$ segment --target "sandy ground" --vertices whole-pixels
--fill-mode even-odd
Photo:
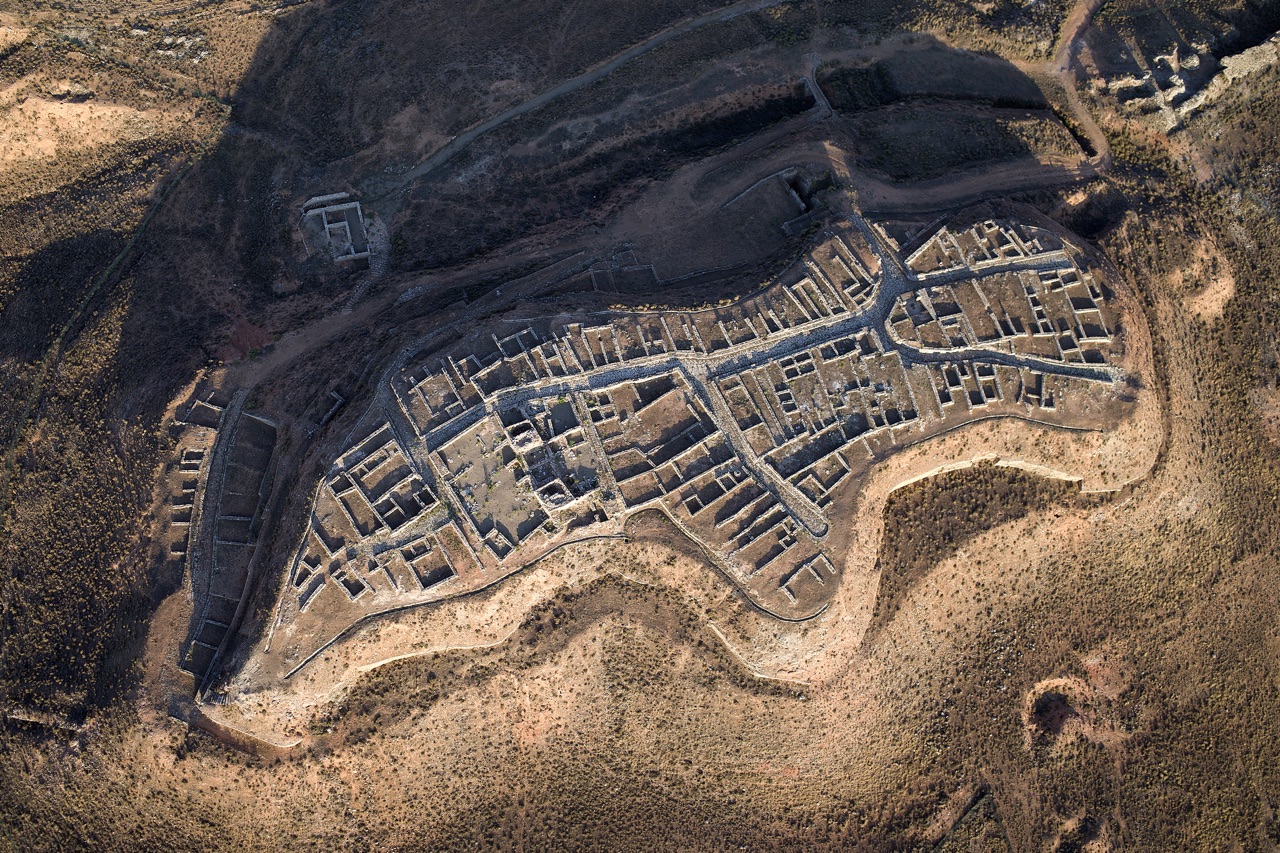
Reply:
[[[158,110],[139,110],[117,104],[62,101],[38,98],[28,98],[19,103],[12,105],[0,119],[0,161],[11,167],[72,156],[94,148],[121,141],[138,141],[159,135],[172,126],[175,121],[173,116]]]
[[[12,21],[5,20],[6,16],[0,19],[0,50],[7,49],[22,42],[30,33],[30,29],[15,25]]]
[[[1229,266],[1220,261],[1223,255],[1219,248],[1208,239],[1202,238],[1195,246],[1192,265],[1189,269],[1179,270],[1173,274],[1171,284],[1175,287],[1174,291],[1192,289],[1185,301],[1186,309],[1207,322],[1212,322],[1221,316],[1224,308],[1236,291],[1235,277]]]

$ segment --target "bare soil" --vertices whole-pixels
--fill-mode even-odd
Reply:
[[[261,10],[239,3],[140,3],[0,16],[4,72],[21,76],[34,55],[55,65],[48,79],[111,83],[85,103],[46,98],[18,116],[48,132],[80,120],[63,150],[13,130],[11,152],[38,175],[29,206],[8,211],[24,228],[7,240],[0,301],[18,334],[4,342],[2,435],[13,443],[18,500],[6,508],[6,596],[19,573],[49,598],[17,626],[62,664],[80,655],[88,621],[46,630],[39,620],[92,579],[94,612],[118,613],[119,647],[143,672],[102,668],[114,700],[84,718],[6,707],[0,739],[0,812],[9,842],[29,849],[392,848],[857,849],[1262,849],[1278,835],[1280,703],[1270,686],[1280,654],[1274,514],[1280,415],[1266,316],[1268,243],[1233,244],[1267,234],[1216,197],[1215,171],[1233,162],[1128,118],[1104,91],[1076,92],[1076,62],[1091,72],[1132,43],[1224,37],[1258,10],[1056,3],[915,8],[912,25],[1020,58],[1032,74],[1064,85],[1064,111],[1096,152],[1091,164],[1006,161],[923,185],[899,187],[860,170],[837,123],[809,112],[688,162],[675,157],[577,212],[552,203],[502,222],[513,240],[467,244],[488,202],[459,203],[430,225],[403,222],[397,266],[344,315],[338,311],[361,281],[306,262],[289,230],[301,198],[421,163],[458,134],[711,7],[520,8],[308,3]],[[1138,411],[1113,433],[1067,433],[1003,421],[981,422],[892,456],[839,511],[853,543],[841,599],[822,623],[795,630],[759,618],[689,547],[652,519],[635,519],[630,539],[574,545],[489,593],[370,625],[287,692],[242,691],[233,705],[191,708],[192,685],[175,668],[191,605],[181,586],[154,609],[125,593],[173,582],[137,555],[165,545],[163,525],[137,519],[162,507],[163,460],[135,419],[159,435],[195,372],[204,367],[285,422],[283,529],[300,527],[308,489],[363,411],[377,366],[434,325],[495,325],[502,310],[554,308],[560,258],[634,251],[670,276],[744,262],[742,277],[716,283],[716,300],[754,286],[786,241],[764,242],[781,213],[719,212],[734,195],[796,162],[831,170],[868,207],[922,214],[991,194],[1065,188],[1042,194],[1044,208],[1069,219],[1077,202],[1118,200],[1090,231],[1131,289],[1129,367],[1144,380]],[[886,501],[901,487],[928,489],[931,475],[986,459],[1106,492],[1086,505],[1052,505],[980,531],[914,577],[884,629],[868,636]],[[889,36],[908,13],[892,4],[836,4],[818,0],[699,32],[733,46],[712,59],[730,72],[664,115],[690,121],[724,80],[783,68],[789,85],[809,70],[799,57],[848,20]],[[116,287],[85,303],[88,282],[116,256],[170,167],[196,159],[174,154],[133,166],[156,137],[126,145],[135,115],[193,116],[172,150],[193,151],[225,113],[193,90],[236,101],[226,132],[169,198]],[[47,393],[33,371],[64,321],[84,316],[82,345],[53,352]],[[643,98],[538,117],[544,131],[614,110],[644,121]],[[69,553],[62,543],[101,543],[121,525],[158,534],[152,544]],[[691,79],[679,39],[635,62],[638,78],[675,55],[673,76]],[[350,406],[312,437],[318,403],[333,388],[351,389]],[[449,268],[419,268],[426,236],[437,238]],[[623,301],[594,291],[559,295],[583,309]],[[110,468],[81,451],[106,447],[131,464]],[[431,63],[404,62],[429,41],[437,48]],[[162,56],[170,36],[206,38]],[[609,102],[608,86],[576,93]],[[57,535],[31,536],[49,518]],[[333,86],[316,72],[334,61]]]

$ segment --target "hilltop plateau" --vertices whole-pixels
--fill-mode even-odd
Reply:
[[[219,0],[101,3],[0,3],[0,448],[0,836],[15,849],[423,848],[1012,850],[1271,849],[1280,844],[1280,609],[1280,349],[1279,4],[1272,2],[784,0],[405,4],[382,0]]]

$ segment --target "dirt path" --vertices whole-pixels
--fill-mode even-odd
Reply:
[[[1082,0],[1073,9],[1064,22],[1052,62],[1059,72],[1066,72],[1074,59],[1074,52],[1077,42],[1091,22],[1093,17],[1106,0]]]
[[[1095,154],[1090,161],[1098,172],[1106,170],[1111,165],[1111,154],[1108,140],[1081,101],[1076,84],[1076,61],[1080,40],[1106,0],[1080,0],[1069,15],[1064,23],[1053,58],[1047,62],[1023,68],[1027,70],[1057,77],[1067,94],[1068,102],[1077,121],[1093,146]]]
[[[1071,184],[1099,174],[1098,168],[1087,162],[1075,167],[1053,166],[1034,161],[1023,161],[997,167],[957,178],[948,178],[906,186],[901,186],[881,181],[851,169],[851,180],[858,194],[858,207],[865,213],[874,214],[927,212],[978,203],[988,198],[1005,195],[1032,187],[1049,188]]]
[[[375,179],[366,185],[372,200],[385,202],[413,182],[433,171],[454,157],[478,138],[514,119],[533,111],[558,98],[599,81],[621,67],[671,40],[709,25],[727,22],[741,16],[780,5],[791,0],[741,0],[734,4],[670,26],[580,74],[471,128],[453,139],[429,158],[406,172],[383,183]]]
[[[974,174],[909,186],[900,186],[878,180],[850,168],[850,173],[859,195],[859,206],[866,212],[923,212],[978,202],[992,196],[1005,195],[1024,189],[1060,186],[1096,177],[1111,167],[1111,152],[1107,138],[1081,100],[1076,83],[1076,59],[1080,40],[1105,0],[1080,0],[1064,22],[1054,54],[1050,59],[1040,63],[1014,63],[1024,73],[1057,79],[1062,87],[1074,119],[1094,150],[1093,156],[1076,166],[1058,166],[1037,162],[1017,162]]]
[[[1110,150],[1105,136],[1078,98],[1073,70],[1078,42],[1105,0],[1081,0],[1065,20],[1053,58],[1041,64],[1024,66],[1024,70],[1060,77],[1073,112],[1095,148],[1096,156],[1083,165],[1068,168],[1019,163],[952,181],[902,188],[861,175],[856,181],[864,209],[922,210],[980,200],[990,194],[1005,194],[1030,185],[1041,186],[1065,184],[1092,177],[1110,167]],[[584,72],[467,130],[413,169],[373,189],[382,201],[449,161],[480,136],[555,99],[596,82],[631,61],[684,34],[782,4],[786,0],[742,0],[731,5],[673,25]],[[383,298],[363,303],[350,313],[331,316],[283,338],[266,357],[233,366],[231,373],[235,384],[255,385],[321,344],[365,324],[399,294],[389,294]],[[734,151],[729,163],[721,163],[707,173],[726,168],[795,132],[795,121],[766,135],[766,140],[750,142]],[[813,77],[821,56],[810,52],[807,82],[819,104],[797,122],[802,126],[830,116],[831,108]],[[537,253],[531,252],[507,258],[501,266],[511,267]],[[466,278],[470,268],[448,278]]]
[[[227,380],[232,387],[245,388],[256,386],[324,343],[363,328],[399,294],[397,292],[358,305],[349,312],[337,310],[313,323],[284,335],[272,345],[271,351],[255,359],[241,361],[227,367]]]

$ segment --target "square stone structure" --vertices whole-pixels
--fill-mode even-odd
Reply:
[[[362,209],[359,202],[351,201],[346,192],[310,198],[303,206],[301,228],[304,241],[309,252],[323,248],[328,250],[336,262],[367,260],[369,256],[369,249]]]

